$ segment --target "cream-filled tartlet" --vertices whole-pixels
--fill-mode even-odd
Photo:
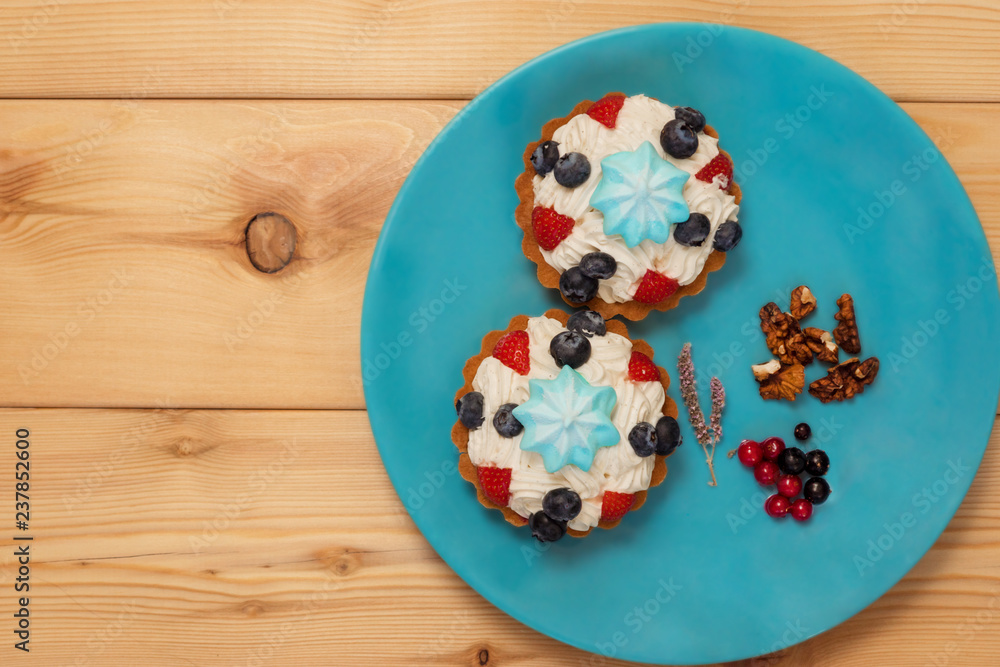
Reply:
[[[735,247],[743,234],[737,219],[741,191],[733,180],[733,163],[700,112],[687,107],[672,107],[648,96],[611,94],[596,102],[582,101],[567,118],[552,120],[543,129],[542,139],[529,145],[524,154],[525,170],[515,183],[520,199],[515,218],[525,234],[521,249],[538,267],[538,277],[544,286],[558,288],[568,304],[584,304],[608,318],[618,313],[630,319],[642,319],[652,310],[673,309],[682,297],[703,290],[708,274],[724,265],[725,253]]]
[[[641,340],[631,341],[623,324],[588,310],[569,315],[553,309],[541,317],[516,316],[505,331],[493,331],[483,339],[481,353],[468,361],[464,369],[465,385],[456,395],[457,421],[451,434],[460,451],[460,473],[477,487],[480,503],[501,510],[510,524],[531,526],[533,536],[545,542],[560,539],[566,532],[583,537],[595,526],[610,528],[643,503],[648,489],[666,478],[665,459],[680,443],[676,404],[665,394],[670,381],[666,371],[654,364],[652,350]]]

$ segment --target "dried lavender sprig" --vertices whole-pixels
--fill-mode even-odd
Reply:
[[[716,377],[712,377],[710,383],[712,402],[710,421],[713,438],[713,445],[721,441],[722,435],[721,417],[725,403],[725,390],[720,380]]]
[[[712,473],[713,481],[715,480],[713,463],[716,446],[721,441],[722,435],[721,417],[725,403],[725,390],[720,380],[716,377],[712,377],[710,383],[712,406],[710,420],[713,437],[711,452],[707,455],[709,467]]]
[[[712,439],[702,411],[697,393],[697,385],[691,353],[691,344],[686,342],[678,358],[678,369],[682,399],[687,409],[690,423],[694,431],[696,439],[703,447],[709,444]]]
[[[717,486],[713,460],[714,456],[714,444],[712,444],[712,452],[709,451],[709,445],[712,441],[710,430],[706,424],[697,393],[697,385],[691,353],[691,344],[686,342],[678,358],[678,370],[680,381],[682,398],[688,411],[689,419],[698,441],[706,455],[706,463],[710,471],[711,479],[708,483],[709,486]]]

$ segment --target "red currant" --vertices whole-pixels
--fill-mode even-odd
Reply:
[[[754,478],[763,486],[772,486],[779,477],[780,471],[776,463],[772,461],[762,461],[754,467]]]
[[[758,442],[751,440],[743,440],[738,449],[738,457],[741,463],[749,467],[754,467],[762,460],[763,456],[762,449]]]
[[[813,510],[813,505],[807,500],[803,498],[800,498],[790,505],[789,513],[798,521],[805,521],[811,517]]]
[[[788,498],[792,498],[798,495],[802,489],[802,483],[800,478],[796,475],[781,475],[777,480],[777,489],[779,494]]]
[[[773,461],[777,459],[779,455],[785,448],[785,444],[782,438],[776,437],[770,437],[762,441],[761,445],[764,459]]]
[[[782,518],[788,513],[790,505],[790,501],[784,496],[776,494],[768,498],[765,503],[765,509],[768,515],[774,518]]]

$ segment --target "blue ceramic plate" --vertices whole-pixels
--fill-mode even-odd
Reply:
[[[635,661],[690,664],[747,658],[803,641],[842,622],[882,595],[917,562],[944,529],[968,489],[989,439],[1000,387],[1000,351],[989,339],[1000,323],[995,272],[980,223],[960,183],[929,137],[892,101],[856,74],[816,52],[759,32],[697,23],[642,26],[600,34],[545,54],[505,77],[469,104],[428,148],[399,193],[385,224],[371,264],[363,310],[362,351],[366,398],[373,432],[390,478],[417,525],[442,558],[472,587],[502,610],[539,631],[585,650]],[[522,168],[522,152],[546,121],[614,89],[701,109],[733,157],[744,196],[740,213],[746,236],[700,294],[629,328],[654,346],[657,361],[674,373],[674,360],[684,341],[692,341],[699,376],[720,376],[729,394],[723,443],[717,455],[718,488],[709,488],[704,457],[685,423],[684,444],[669,461],[669,476],[619,528],[557,543],[545,550],[476,501],[473,488],[455,472],[456,450],[448,435],[455,418],[452,402],[466,359],[478,352],[482,336],[520,313],[536,315],[563,302],[535,281],[535,267],[521,254],[513,181]],[[841,292],[855,297],[864,354],[882,359],[877,383],[853,401],[824,405],[807,395],[792,403],[760,400],[749,366],[770,358],[758,329],[757,310],[770,299],[785,305],[792,286],[809,284],[820,301],[808,324],[830,329]],[[744,438],[786,437],[801,420],[813,425],[811,445],[830,452],[832,496],[807,523],[771,519],[761,510],[764,496],[749,471],[724,455]],[[808,382],[823,374],[816,363],[807,370]]]

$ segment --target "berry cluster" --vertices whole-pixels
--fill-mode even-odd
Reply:
[[[743,440],[737,451],[739,460],[745,465],[753,468],[755,479],[763,486],[777,485],[777,492],[765,501],[765,510],[771,517],[780,518],[788,514],[799,521],[805,521],[811,517],[815,505],[819,505],[826,501],[831,491],[829,484],[824,478],[830,467],[830,459],[824,451],[817,449],[805,453],[797,447],[786,448],[784,441],[778,437],[770,437],[759,443],[752,440]],[[808,424],[802,423],[795,427],[795,437],[801,441],[807,440],[812,434]],[[803,483],[800,475],[804,472],[811,476]],[[801,493],[803,497],[795,498]]]
[[[660,145],[666,153],[675,158],[682,159],[690,157],[697,151],[699,143],[698,135],[704,132],[706,121],[704,115],[698,110],[688,107],[674,107],[675,118],[665,124],[661,131],[660,138]],[[676,242],[684,246],[701,246],[711,233],[710,220],[702,213],[691,213],[689,219],[674,226],[673,234]],[[728,191],[733,183],[733,166],[731,161],[721,150],[709,163],[695,174],[696,180],[711,183],[718,177],[721,189]],[[742,229],[736,221],[726,221],[717,229],[713,244],[714,251],[728,252],[738,244],[742,236]]]
[[[597,251],[583,255],[578,266],[571,267],[561,274],[559,281],[559,289],[566,299],[573,303],[585,303],[597,296],[599,285],[599,280],[613,277],[617,271],[617,262],[610,254]]]
[[[574,151],[560,156],[559,143],[549,140],[539,145],[533,153],[531,159],[532,165],[539,176],[544,176],[551,172],[558,183],[568,188],[575,188],[587,181],[591,173],[591,166],[587,156]]]
[[[582,508],[582,501],[580,497],[575,491],[565,487],[551,490],[544,496],[542,503],[542,511],[531,514],[528,520],[528,524],[533,536],[540,542],[552,542],[560,539],[567,533],[567,523],[578,515]]]

